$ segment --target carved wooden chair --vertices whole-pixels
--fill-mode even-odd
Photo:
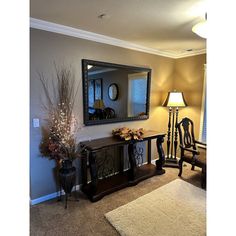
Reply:
[[[200,167],[202,170],[201,184],[202,188],[206,188],[206,144],[195,140],[194,131],[194,124],[192,120],[186,117],[185,116],[177,125],[177,126],[179,133],[180,144],[181,154],[179,162],[179,176],[183,175],[182,174],[182,166],[183,162],[191,163],[193,171],[195,166]]]
[[[104,110],[104,118],[106,119],[115,118],[116,117],[115,110],[109,107],[105,107],[107,108],[104,108],[103,112]]]

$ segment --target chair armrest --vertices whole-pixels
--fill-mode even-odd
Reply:
[[[203,146],[207,146],[207,144],[199,141],[195,140],[195,143],[197,143]]]
[[[202,142],[198,141],[195,140],[195,144],[196,142],[199,149],[200,148],[206,150],[207,148],[207,144]]]
[[[180,148],[184,150],[184,151],[188,151],[193,153],[194,154],[198,155],[201,153],[198,151],[193,149],[182,147],[184,146],[180,145]]]

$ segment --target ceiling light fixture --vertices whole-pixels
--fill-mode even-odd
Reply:
[[[206,18],[207,20],[207,16],[205,13],[205,20],[202,21],[198,23],[192,27],[192,31],[198,35],[203,38],[207,38],[207,23]]]

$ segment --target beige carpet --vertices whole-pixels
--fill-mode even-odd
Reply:
[[[107,236],[118,236],[120,235],[110,223],[106,219],[104,215],[111,211],[159,188],[167,184],[176,179],[179,179],[178,174],[178,168],[171,168],[165,167],[166,173],[162,175],[157,175],[145,180],[134,186],[125,188],[110,194],[97,202],[91,203],[83,193],[79,191],[77,195],[79,198],[79,202],[73,200],[73,196],[68,203],[68,209],[64,209],[65,201],[64,197],[62,202],[58,202],[56,198],[30,207],[30,236]],[[183,169],[182,179],[198,187],[201,187],[201,169],[196,166],[194,171],[191,170],[191,165],[187,165]]]
[[[205,191],[182,180],[177,179],[127,204],[105,214],[106,219],[109,221],[122,236],[173,236],[171,235],[180,236],[199,236],[206,235],[206,193]]]

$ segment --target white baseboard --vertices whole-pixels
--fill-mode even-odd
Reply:
[[[35,205],[45,201],[53,199],[59,196],[60,192],[60,191],[56,192],[40,197],[32,200],[30,200],[30,204],[32,205]],[[72,192],[76,190],[80,190],[81,186],[82,185],[77,185],[73,187]],[[64,195],[65,195],[65,193],[62,189],[61,194]]]

